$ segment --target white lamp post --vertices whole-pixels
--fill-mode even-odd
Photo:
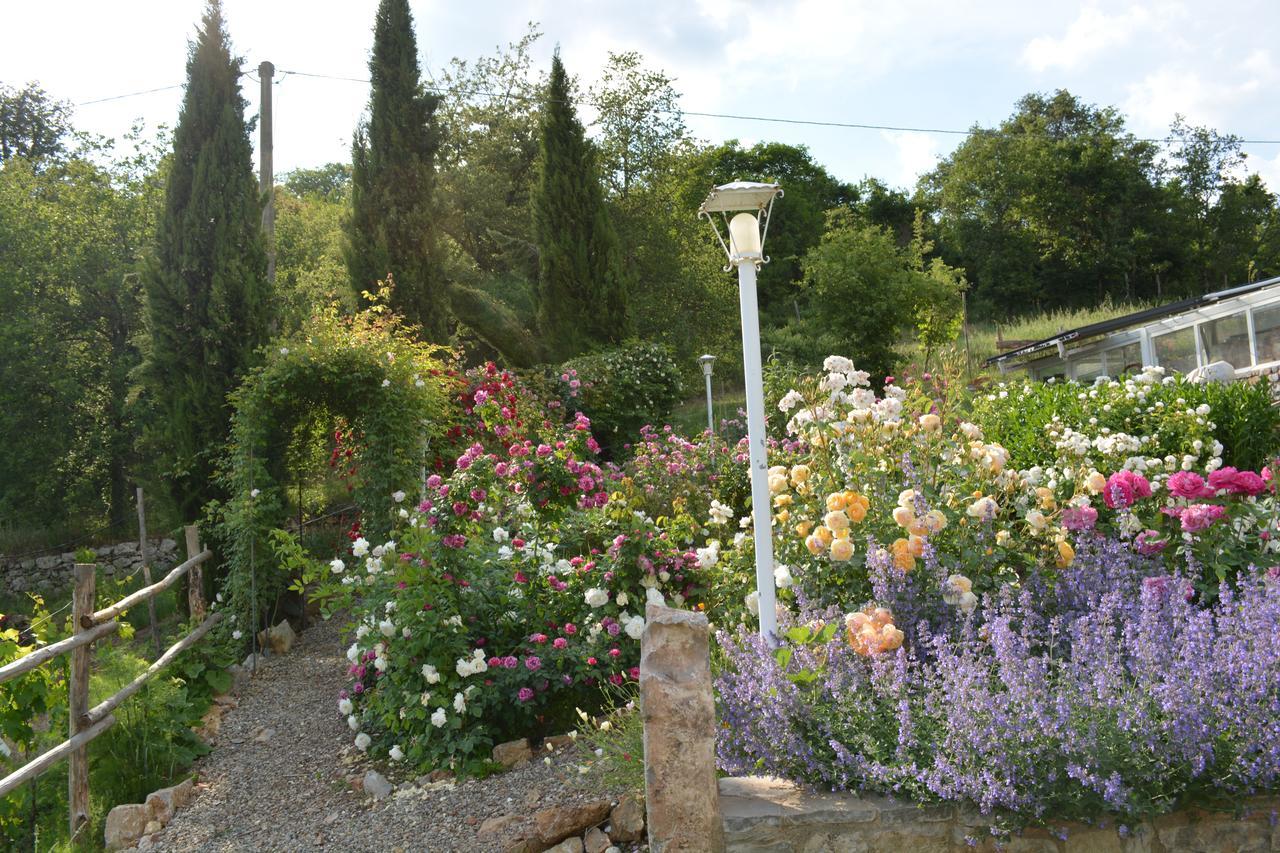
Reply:
[[[698,210],[699,217],[708,219],[727,257],[726,271],[735,266],[738,270],[749,449],[757,587],[761,635],[769,641],[776,632],[776,616],[774,566],[764,408],[764,401],[756,278],[758,266],[769,261],[762,251],[773,203],[784,191],[776,184],[738,181],[713,188]],[[714,221],[716,212],[725,220],[728,244]]]
[[[714,436],[715,430],[713,411],[712,382],[713,365],[716,359],[715,355],[705,354],[698,358],[705,380],[708,424],[708,432]]]

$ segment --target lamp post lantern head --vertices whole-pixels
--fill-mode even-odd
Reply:
[[[715,355],[705,354],[697,359],[700,366],[705,377],[711,377],[714,363],[716,359]]]
[[[770,259],[762,253],[773,201],[784,193],[778,184],[743,181],[736,181],[713,188],[698,210],[699,217],[708,219],[716,236],[726,255],[728,262],[726,269],[749,262],[758,267]],[[714,213],[720,213],[725,223],[728,240],[727,244],[715,222]]]

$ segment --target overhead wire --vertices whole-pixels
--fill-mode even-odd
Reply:
[[[964,129],[874,123],[713,112],[682,109],[661,110],[662,112],[687,116],[735,121],[747,121],[791,125],[907,133],[917,133],[962,136],[989,135],[1024,135],[998,129],[975,127]],[[454,95],[466,97],[478,96],[519,100],[541,100],[532,96],[521,96],[506,92],[493,92],[463,87],[438,87],[423,87],[428,91],[441,96]],[[273,81],[277,86],[288,76],[366,84],[370,83],[370,79],[278,68],[279,77]],[[81,102],[75,106],[84,106],[180,88],[182,83],[158,88]],[[1169,145],[1180,141],[1175,137],[1134,137],[1135,141]],[[1243,145],[1280,145],[1280,139],[1262,139],[1240,138],[1239,143]],[[245,76],[255,82],[260,81],[245,71]]]

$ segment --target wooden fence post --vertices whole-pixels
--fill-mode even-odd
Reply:
[[[87,728],[86,716],[89,709],[89,684],[92,642],[71,650],[69,690],[69,735],[73,738]],[[70,834],[73,841],[89,821],[89,785],[87,745],[83,745],[71,752],[69,759],[69,818]],[[74,586],[72,616],[76,633],[83,633],[91,629],[84,624],[86,617],[91,621],[95,611],[96,577],[96,565],[77,563],[74,567]]]
[[[188,600],[190,615],[196,622],[201,622],[205,619],[206,613],[201,565],[197,564],[191,568],[188,578]],[[185,537],[188,560],[201,553],[198,526],[188,524],[185,528]]]
[[[139,528],[140,550],[145,586],[149,586],[153,583],[147,549],[148,544],[145,513],[143,487],[139,486],[136,490],[136,499]],[[161,654],[160,635],[157,623],[155,603],[154,598],[148,598],[148,611],[154,648],[156,657]]]

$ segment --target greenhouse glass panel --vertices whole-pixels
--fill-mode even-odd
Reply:
[[[1246,316],[1242,313],[1220,318],[1201,324],[1200,329],[1202,344],[1207,357],[1207,364],[1223,360],[1236,368],[1249,367],[1252,363],[1250,351]]]
[[[1258,362],[1262,363],[1280,361],[1280,304],[1253,310],[1255,340]]]
[[[1107,351],[1106,356],[1108,373],[1113,377],[1136,374],[1142,370],[1143,362],[1141,351],[1141,346],[1139,342],[1133,342],[1123,346]]]
[[[1197,368],[1194,328],[1188,327],[1154,337],[1153,342],[1157,363],[1168,370],[1175,370],[1185,374]]]

